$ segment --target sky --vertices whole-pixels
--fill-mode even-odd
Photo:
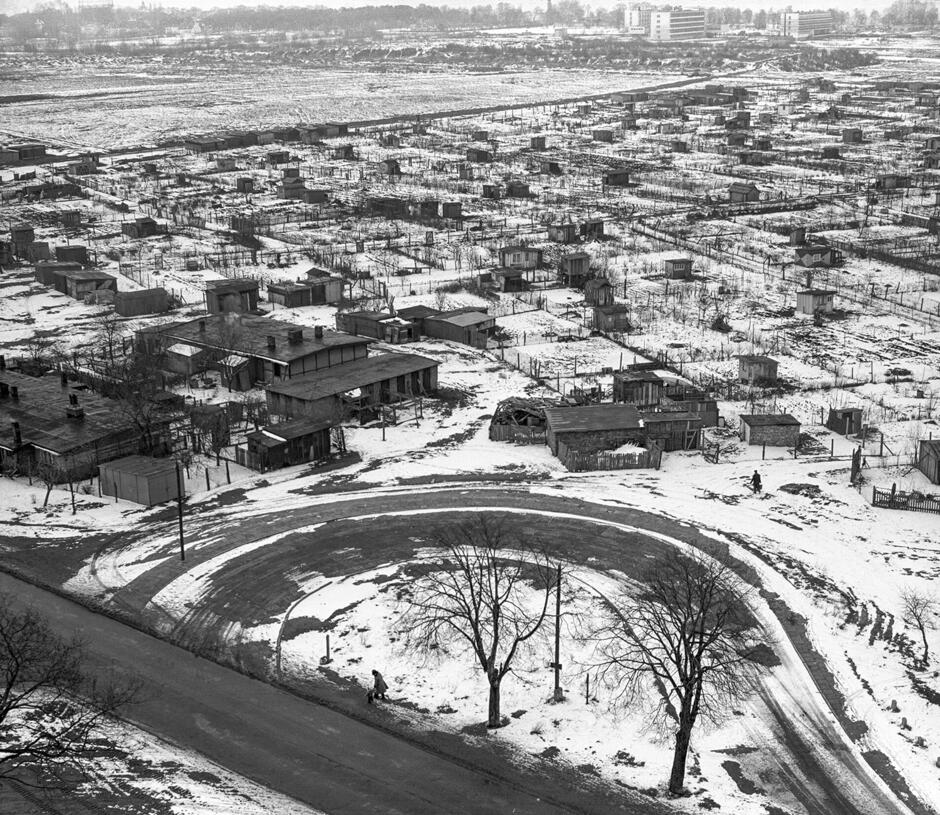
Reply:
[[[114,6],[134,7],[138,5],[204,9],[244,6],[310,6],[343,7],[373,5],[420,5],[422,0],[325,0],[264,0],[260,2],[248,0],[146,0],[142,3],[114,0]],[[791,6],[794,10],[828,8],[841,8],[849,11],[859,8],[869,11],[876,8],[881,10],[890,5],[890,0],[749,0],[741,6],[755,9],[780,10]],[[28,11],[42,4],[36,0],[0,0],[0,13],[14,13]],[[490,3],[498,0],[448,0],[438,3],[433,0],[423,0],[428,5],[467,6]],[[735,6],[734,0],[686,0],[685,5],[693,7]],[[622,0],[581,0],[586,7],[607,8],[626,5]],[[544,7],[546,0],[507,0],[510,4],[530,8]],[[73,8],[78,7],[78,0],[64,0],[65,4]],[[87,5],[93,4],[96,0],[85,0]]]

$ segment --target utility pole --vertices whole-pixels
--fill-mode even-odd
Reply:
[[[181,561],[185,561],[184,537],[183,524],[183,493],[181,469],[179,460],[176,460],[177,487],[178,491],[177,497],[178,507],[179,536],[180,550],[180,555]]]
[[[554,690],[553,699],[555,703],[564,701],[564,694],[560,684],[560,674],[561,670],[560,655],[560,626],[561,604],[561,586],[562,568],[560,564],[557,566],[556,579],[556,598],[555,621],[555,644],[554,661],[551,665],[554,669]]]

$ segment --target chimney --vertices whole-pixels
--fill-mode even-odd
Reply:
[[[317,325],[314,329],[316,339],[322,339],[324,330],[322,325]]]
[[[0,382],[0,398],[7,398],[9,394],[9,388],[8,384],[4,382]]]
[[[22,444],[22,440],[19,422],[12,422],[13,442],[13,446],[14,450],[18,449]]]
[[[18,386],[10,386],[10,395],[13,400],[18,400]]]
[[[198,328],[200,333],[205,333],[206,329],[206,322],[203,318],[202,320],[199,320]]]
[[[66,409],[66,417],[74,419],[80,419],[84,418],[84,409],[79,404],[77,394],[69,394],[69,403]]]
[[[268,335],[266,338],[267,344],[268,349],[274,349],[276,346],[276,338],[272,335]]]
[[[288,343],[292,345],[301,344],[303,341],[303,328],[293,328],[288,330]]]

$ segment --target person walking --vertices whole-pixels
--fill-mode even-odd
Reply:
[[[755,470],[751,478],[751,482],[752,488],[755,493],[760,493],[762,488],[762,482],[759,473]]]
[[[386,694],[388,690],[388,686],[381,674],[378,670],[373,669],[372,672],[374,683],[372,690],[368,693],[368,702],[371,704],[375,698],[386,700]]]

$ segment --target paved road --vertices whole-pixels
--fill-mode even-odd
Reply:
[[[54,628],[63,635],[78,630],[86,641],[93,666],[137,673],[143,680],[143,701],[131,709],[127,718],[169,740],[197,750],[223,766],[333,815],[376,813],[387,815],[439,815],[443,813],[526,813],[552,815],[570,811],[406,743],[389,734],[208,661],[8,575],[0,574],[0,590],[18,604],[32,604],[47,613]]]

